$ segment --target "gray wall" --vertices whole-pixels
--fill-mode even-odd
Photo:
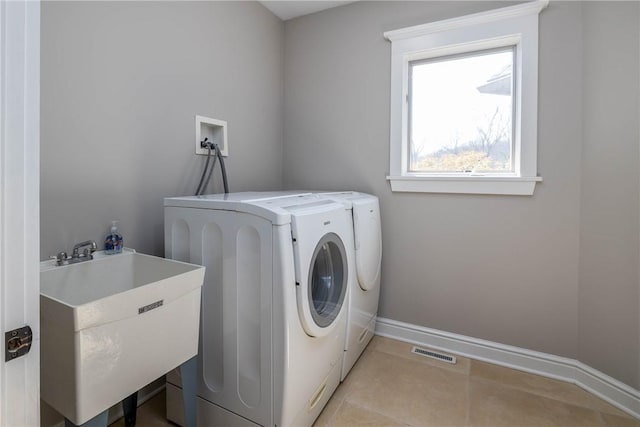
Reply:
[[[227,120],[230,155],[227,162],[231,191],[280,189],[282,184],[283,23],[256,2],[42,2],[41,64],[41,257],[45,258],[86,239],[95,239],[101,245],[112,219],[119,220],[126,246],[157,255],[163,255],[163,197],[191,194],[195,191],[205,158],[195,155],[195,114]],[[221,192],[219,168],[209,192]]]
[[[584,5],[584,32],[583,81],[584,107],[582,165],[579,319],[579,356],[584,362],[640,388],[640,342],[638,298],[639,216],[639,135],[638,131],[639,113],[640,74],[639,59],[639,6],[637,2],[611,3],[588,3]]]
[[[391,193],[385,177],[389,167],[389,111],[390,45],[381,35],[385,31],[506,5],[502,2],[361,2],[285,22],[285,102],[284,187],[331,190],[352,189],[374,193],[380,197],[383,220],[383,268],[380,313],[383,317],[583,360],[636,388],[640,385],[638,374],[638,154],[638,42],[637,4],[584,6],[575,2],[552,2],[540,17],[539,143],[538,154],[539,173],[544,179],[531,197]],[[592,344],[606,344],[625,354],[611,355],[608,348],[592,349]],[[610,43],[626,31],[625,47]],[[615,79],[615,94],[607,93],[609,79]],[[622,105],[615,104],[619,90],[623,92]],[[609,106],[623,116],[610,117]],[[609,18],[595,22],[602,12]],[[615,142],[603,135],[618,135]],[[627,18],[618,23],[617,14]],[[606,51],[605,61],[597,56]]]
[[[283,61],[283,23],[258,3],[246,2],[42,2],[41,23],[41,257],[45,259],[61,250],[69,251],[74,243],[89,239],[96,240],[100,246],[113,218],[119,221],[126,245],[145,253],[163,255],[163,197],[194,194],[205,159],[195,155],[195,114],[227,120],[230,156],[226,159],[232,191],[280,189],[282,185]],[[42,402],[42,426],[51,426],[61,421],[61,415]],[[221,192],[218,167],[209,192]],[[147,391],[152,391],[162,383],[153,383]]]

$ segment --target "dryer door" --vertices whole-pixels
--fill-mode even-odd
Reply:
[[[298,303],[300,315],[305,332],[312,336],[325,336],[331,331],[340,312],[345,299],[347,286],[347,261],[345,247],[336,233],[327,233],[318,242],[311,258],[310,267],[306,283],[300,285],[300,293]]]
[[[362,290],[367,291],[374,289],[379,285],[381,268],[382,246],[380,215],[378,200],[377,198],[371,198],[353,205],[354,234],[355,240],[355,249],[356,267],[358,282]]]

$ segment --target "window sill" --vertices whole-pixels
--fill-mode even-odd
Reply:
[[[542,181],[542,177],[517,177],[473,176],[387,176],[387,180],[391,182],[391,191],[396,192],[450,193],[457,194],[479,194],[502,195],[533,195],[536,183]]]

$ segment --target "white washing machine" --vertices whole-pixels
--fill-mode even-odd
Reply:
[[[341,382],[345,378],[360,356],[374,335],[379,300],[382,247],[381,227],[379,202],[377,197],[369,194],[356,192],[338,192],[334,193],[318,193],[321,197],[343,203],[348,210],[352,218],[353,234],[352,240],[348,240],[350,256],[349,262],[350,268],[347,302],[347,327],[345,339],[344,355],[341,374]]]
[[[165,199],[165,249],[167,257],[207,266],[202,293],[202,317],[198,364],[198,425],[208,427],[218,425],[306,426],[312,424],[340,382],[347,313],[343,306],[346,298],[349,270],[345,242],[352,231],[349,213],[341,203],[308,194],[295,195],[276,193],[237,193],[233,194],[170,198]],[[167,415],[170,420],[180,424],[182,419],[179,375],[174,372],[167,376]]]

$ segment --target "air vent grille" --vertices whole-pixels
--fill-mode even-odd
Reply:
[[[432,351],[430,350],[413,346],[411,352],[411,353],[434,359],[452,364],[456,364],[456,357],[449,355]]]

